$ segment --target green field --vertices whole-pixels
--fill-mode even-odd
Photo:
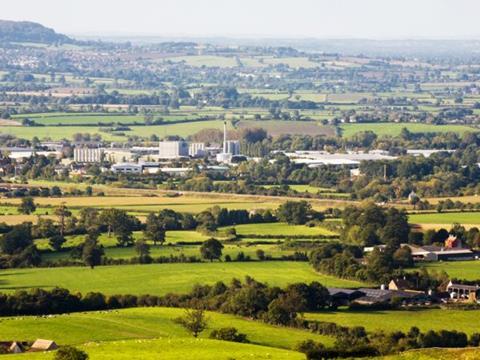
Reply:
[[[229,360],[234,359],[239,360],[256,359],[265,360],[269,359],[288,360],[301,360],[306,358],[303,354],[289,350],[280,349],[250,344],[244,344],[206,339],[185,338],[164,338],[152,340],[131,340],[96,343],[89,343],[79,347],[79,348],[87,353],[92,360],[111,360],[113,353],[116,360],[137,360],[154,359],[171,360],[184,359],[207,360],[212,359],[212,354],[215,354],[215,359],[224,360]],[[50,360],[54,358],[55,352],[43,352],[39,353],[20,354],[10,355],[2,355],[8,359],[17,359]]]
[[[84,133],[97,134],[101,135],[102,139],[109,141],[126,141],[127,137],[109,133],[101,132],[99,127],[91,126],[72,126],[64,127],[52,126],[34,127],[12,126],[0,126],[0,133],[13,135],[25,139],[31,139],[35,136],[41,139],[46,138],[50,138],[51,140],[72,139],[73,135],[77,133]],[[186,137],[206,128],[210,128],[223,129],[223,121],[217,120],[209,120],[207,121],[193,122],[173,124],[146,126],[130,126],[131,131],[121,131],[127,136],[139,136],[148,137],[152,135],[156,135],[162,138],[166,136],[175,135]]]
[[[399,331],[408,332],[412,326],[416,326],[423,332],[430,330],[456,330],[471,334],[478,331],[478,324],[480,320],[480,311],[474,310],[470,311],[458,310],[426,309],[424,310],[394,310],[388,311],[384,310],[380,311],[357,311],[343,310],[305,314],[305,318],[329,322],[334,322],[340,325],[352,327],[353,326],[361,326],[365,327],[367,331],[372,331],[383,330],[389,332]]]
[[[336,234],[325,228],[319,227],[308,227],[304,225],[291,225],[284,223],[264,223],[262,224],[248,224],[236,225],[235,228],[238,235],[278,236],[317,236],[334,235]]]
[[[417,266],[424,267],[430,270],[442,271],[442,270],[446,271],[449,276],[453,278],[475,281],[480,280],[480,261],[476,260],[471,261],[458,261],[442,262],[438,262],[424,263]]]
[[[465,224],[480,224],[480,212],[446,212],[444,213],[415,214],[409,215],[409,222],[416,224],[446,224],[450,225],[454,223]]]
[[[183,314],[183,309],[154,307],[152,308],[135,308],[110,311],[75,313],[40,318],[31,316],[10,318],[3,318],[0,324],[0,332],[4,338],[13,338],[30,340],[38,338],[53,339],[60,344],[81,344],[91,341],[109,341],[135,339],[153,339],[163,337],[188,337],[189,335],[183,327],[171,321]],[[235,327],[248,336],[256,344],[288,349],[294,347],[297,342],[308,337],[330,341],[328,337],[313,334],[304,331],[273,326],[260,322],[248,320],[235,316],[209,312],[207,316],[210,320],[209,329],[231,326]],[[208,337],[209,331],[202,333],[202,337]]]
[[[91,291],[98,291],[107,294],[149,294],[162,295],[170,292],[179,293],[187,293],[195,283],[204,284],[211,284],[217,281],[229,282],[233,278],[243,279],[248,275],[257,280],[276,286],[284,286],[291,283],[317,281],[326,286],[351,287],[362,286],[359,282],[339,279],[334,277],[316,273],[308,263],[300,262],[266,261],[268,262],[236,262],[192,263],[109,266],[101,266],[92,270],[86,267],[47,268],[1,270],[0,275],[0,291],[9,292],[19,289],[32,288],[51,288],[57,286],[84,293]]]
[[[451,349],[445,348],[435,348],[433,349],[425,349],[413,350],[405,352],[405,353],[378,358],[378,360],[382,359],[387,360],[475,360],[480,358],[480,348]]]
[[[165,352],[166,359],[182,358],[182,354],[197,354],[202,358],[211,358],[212,351],[221,358],[228,359],[227,354],[231,351],[243,358],[255,354],[255,358],[277,359],[266,354],[278,354],[282,358],[303,359],[299,354],[280,350],[294,348],[297,343],[306,339],[314,339],[328,345],[332,345],[332,339],[305,331],[269,325],[261,322],[244,319],[239,317],[211,312],[207,313],[208,329],[197,339],[192,338],[183,327],[172,321],[183,314],[183,309],[155,307],[157,308],[136,308],[112,311],[77,313],[44,317],[29,317],[3,318],[0,324],[0,331],[4,338],[12,339],[33,340],[37,338],[53,339],[60,345],[72,344],[77,346],[84,344],[83,348],[89,353],[92,359],[96,359],[97,352],[100,359],[111,359],[112,351],[119,355],[117,345],[124,346],[123,358],[147,358],[155,352],[157,357]],[[247,338],[255,345],[244,345],[206,340],[211,329],[233,326],[243,333],[247,334]],[[136,357],[125,357],[137,354],[141,352],[142,356]],[[39,359],[50,358],[39,354]]]
[[[476,129],[468,126],[458,125],[436,125],[416,123],[366,123],[360,124],[343,124],[340,126],[342,130],[342,136],[348,138],[359,132],[366,131],[372,131],[381,136],[385,135],[398,136],[403,128],[407,128],[410,132],[451,132],[462,133],[470,131],[470,132],[479,131]]]

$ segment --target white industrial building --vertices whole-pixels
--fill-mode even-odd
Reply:
[[[102,162],[104,154],[104,153],[103,149],[97,148],[75,148],[74,151],[74,161],[78,163],[98,163]]]
[[[143,169],[143,166],[138,164],[132,163],[119,163],[112,166],[112,171],[115,173],[134,174],[138,174],[142,173]]]
[[[163,141],[159,143],[159,157],[167,159],[183,157],[187,157],[189,154],[189,149],[188,144],[184,141]]]
[[[194,157],[202,157],[206,155],[205,144],[203,143],[190,143],[189,146],[189,156]]]
[[[227,139],[227,135],[226,122],[224,122],[224,133],[223,148],[223,152],[216,155],[216,159],[218,162],[225,163],[229,163],[232,161],[232,157],[240,154],[240,142],[235,140],[229,140]]]

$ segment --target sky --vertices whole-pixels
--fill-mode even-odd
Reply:
[[[382,39],[427,38],[480,38],[480,27],[477,22],[480,11],[480,1],[476,0],[1,0],[0,19],[36,21],[53,28],[58,32],[74,35],[138,35],[183,36],[269,37],[290,38],[306,37],[321,38],[359,38]]]

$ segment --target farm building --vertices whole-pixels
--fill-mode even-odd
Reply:
[[[451,299],[462,300],[470,300],[476,302],[480,301],[480,287],[477,285],[469,285],[453,283],[454,282],[450,281],[446,289],[449,294]]]
[[[473,260],[475,257],[475,253],[471,249],[460,247],[444,247],[431,245],[425,246],[419,246],[406,244],[402,246],[406,246],[410,248],[412,254],[413,260],[432,261],[441,261],[464,260]]]
[[[53,341],[51,340],[37,339],[32,345],[29,351],[33,352],[44,351],[50,351],[58,349],[58,345]]]

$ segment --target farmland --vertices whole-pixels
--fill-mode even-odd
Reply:
[[[304,314],[306,318],[329,322],[334,322],[340,325],[347,326],[364,326],[369,331],[379,331],[381,330],[389,332],[399,331],[408,332],[412,326],[418,327],[421,331],[425,332],[429,330],[441,330],[441,329],[462,331],[468,334],[471,334],[478,331],[477,323],[480,321],[480,311],[448,310],[436,309],[381,311],[369,311],[368,313],[360,311],[345,310],[336,311]],[[448,321],[445,321],[445,316],[448,316]]]
[[[416,214],[409,215],[409,222],[416,224],[445,224],[449,226],[455,223],[464,224],[471,224],[480,225],[480,212],[447,212],[443,213]]]
[[[453,278],[474,281],[479,280],[480,276],[480,261],[455,261],[451,262],[443,262],[425,263],[418,266],[424,267],[429,270],[446,271],[449,276]]]
[[[282,286],[295,282],[306,282],[317,281],[327,286],[353,287],[361,284],[355,281],[345,280],[316,273],[308,263],[271,261],[272,262],[193,263],[138,265],[110,266],[102,266],[92,270],[85,267],[48,268],[13,270],[4,270],[0,275],[0,291],[10,292],[20,289],[41,287],[42,288],[64,287],[74,292],[78,291],[84,293],[91,291],[98,291],[107,294],[151,294],[162,295],[170,292],[183,293],[190,291],[194,283],[211,284],[218,280],[228,282],[233,278],[243,279],[247,274],[259,281],[264,281],[276,286]]]
[[[343,137],[350,137],[359,132],[366,131],[372,131],[379,136],[385,135],[394,136],[398,136],[403,128],[407,128],[410,132],[430,132],[434,133],[451,132],[461,133],[479,131],[476,129],[471,127],[459,125],[435,125],[416,123],[369,123],[367,124],[342,124],[341,127]]]

